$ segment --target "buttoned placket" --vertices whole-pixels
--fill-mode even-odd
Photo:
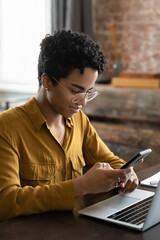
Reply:
[[[67,171],[67,163],[68,165],[70,161],[70,157],[69,159],[67,152],[68,154],[68,146],[70,141],[71,133],[73,125],[71,121],[66,120],[66,127],[64,140],[63,145],[60,144],[56,136],[47,125],[46,123],[46,126],[48,130],[59,146],[63,152],[64,156],[63,166],[61,170],[60,169],[62,176],[62,181],[66,181],[66,180],[71,178],[72,176],[72,174]]]

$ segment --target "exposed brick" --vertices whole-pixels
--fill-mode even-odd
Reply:
[[[154,73],[159,71],[160,47],[159,45],[160,41],[160,17],[158,17],[154,11],[155,7],[160,14],[160,1],[158,0],[102,0],[94,0],[94,32],[95,38],[103,47],[104,52],[106,57],[107,56],[113,57],[110,62],[114,61],[114,52],[110,36],[110,31],[108,27],[108,23],[114,23],[117,37],[118,50],[119,50],[124,71],[129,72],[147,72],[149,71]]]

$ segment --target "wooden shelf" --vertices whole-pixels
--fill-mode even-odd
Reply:
[[[135,78],[131,77],[133,78],[127,77],[118,77],[116,78],[112,78],[112,85],[118,87],[131,87],[148,88],[159,88],[160,86],[160,78]]]

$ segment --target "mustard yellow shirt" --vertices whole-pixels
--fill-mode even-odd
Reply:
[[[74,205],[73,178],[80,176],[85,165],[92,165],[98,162],[109,162],[113,168],[118,168],[125,162],[112,153],[99,137],[85,114],[81,111],[73,116],[72,118],[66,119],[66,131],[63,146],[61,146],[53,132],[49,129],[43,116],[39,109],[34,96],[30,100],[23,105],[10,109],[0,114],[0,220],[22,215],[45,212],[53,210],[72,210]]]

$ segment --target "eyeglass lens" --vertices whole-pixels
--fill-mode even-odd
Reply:
[[[98,92],[94,92],[92,93],[79,93],[74,95],[72,101],[74,103],[76,103],[80,101],[86,97],[86,100],[87,102],[93,100],[98,94]]]

